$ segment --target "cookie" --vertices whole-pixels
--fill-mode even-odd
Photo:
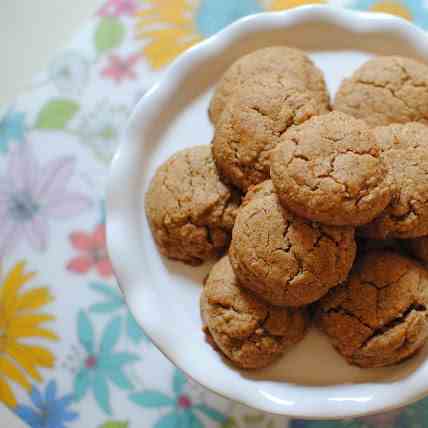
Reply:
[[[276,305],[299,306],[316,301],[330,289],[345,280],[352,266],[356,251],[353,228],[326,226],[297,217],[283,207],[273,189],[272,183],[268,181],[259,185],[260,191],[252,190],[252,195],[239,210],[232,233],[232,239],[229,250],[229,256],[234,270],[242,286],[251,290],[269,303]],[[263,193],[269,194],[263,197]]]
[[[390,203],[383,213],[372,222],[361,229],[361,233],[365,236],[378,239],[397,238],[413,238],[428,235],[428,127],[418,123],[410,123],[404,125],[400,124],[377,128],[373,129],[381,151],[382,157],[390,172],[394,187],[394,194]]]
[[[368,223],[381,213],[391,200],[391,184],[387,169],[382,161],[379,148],[372,130],[367,127],[364,122],[339,112],[332,112],[312,118],[300,126],[294,127],[284,134],[280,143],[272,153],[271,172],[273,183],[283,205],[302,217],[332,225],[359,225]]]
[[[318,69],[304,52],[300,50],[283,46],[276,46],[257,50],[240,58],[226,71],[218,84],[214,95],[211,101],[209,109],[209,113],[211,120],[214,124],[218,121],[231,95],[250,78],[260,75],[267,72],[272,72],[280,76],[287,74],[301,80],[306,88],[311,91],[321,108],[327,111],[329,104],[329,97],[322,72]]]
[[[352,364],[362,367],[379,367],[395,364],[412,355],[424,344],[428,334],[427,308],[428,302],[428,273],[425,268],[408,258],[389,251],[373,251],[368,253],[359,260],[347,281],[329,292],[318,304],[316,319],[318,324],[329,337],[337,350]]]
[[[240,198],[237,192],[222,182],[219,178],[211,152],[210,145],[194,147],[180,151],[174,155],[159,167],[151,182],[145,197],[145,205],[146,213],[154,238],[161,253],[167,257],[191,264],[197,264],[223,252],[230,240],[230,233],[233,226]]]
[[[201,311],[202,317],[215,344],[232,363],[239,367],[249,369],[265,367],[282,355],[286,348],[300,341],[304,336],[306,328],[306,322],[304,310],[275,307],[258,299],[251,293],[239,287],[228,257],[225,256],[213,266],[205,283],[201,297]]]
[[[232,97],[217,124],[213,141],[213,156],[222,175],[245,192],[252,185],[257,184],[269,178],[271,151],[277,144],[281,135],[291,126],[302,123],[311,117],[321,113],[314,98],[304,87],[302,82],[291,78],[287,75],[280,77],[271,73],[261,75],[248,80]]]
[[[343,81],[335,97],[334,109],[364,120],[371,126],[381,126],[393,123],[404,123],[414,121],[428,123],[428,66],[424,64],[408,58],[396,56],[380,56],[368,61],[359,68],[350,78]]]

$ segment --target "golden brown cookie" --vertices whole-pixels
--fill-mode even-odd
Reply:
[[[380,56],[368,61],[359,68],[350,78],[343,81],[336,95],[334,109],[364,120],[371,126],[380,126],[395,123],[404,123],[414,121],[428,123],[428,66],[424,64],[408,58],[396,56]]]
[[[277,144],[281,135],[291,126],[302,123],[311,117],[321,113],[317,103],[309,92],[305,90],[302,82],[291,78],[287,75],[280,77],[271,73],[258,76],[250,79],[232,96],[220,119],[217,123],[213,143],[213,155],[221,174],[238,187],[245,191],[251,186],[269,178],[271,151]]]
[[[287,347],[298,342],[304,337],[306,326],[304,310],[275,307],[258,299],[250,292],[246,291],[238,286],[236,277],[231,267],[228,256],[224,256],[221,260],[216,263],[210,272],[201,294],[201,309],[202,317],[214,342],[223,353],[237,366],[243,368],[260,368],[268,365],[281,355]]]
[[[363,367],[380,367],[397,363],[415,353],[424,343],[428,335],[428,273],[425,268],[408,258],[392,252],[384,251],[372,251],[363,256],[357,263],[346,283],[330,291],[318,304],[316,319],[323,330],[330,338],[334,346],[350,363]]]
[[[361,233],[366,236],[377,239],[396,238],[413,238],[428,235],[428,127],[418,123],[398,124],[383,127],[375,128],[374,132],[381,151],[382,157],[390,172],[394,188],[394,193],[390,203],[383,213],[372,222],[361,229]]]
[[[278,197],[273,191],[271,181],[259,185],[260,191],[252,190],[252,194],[239,211],[233,229],[229,255],[233,268],[242,286],[252,290],[265,300],[275,305],[301,306],[317,300],[331,288],[345,280],[352,266],[356,251],[353,228],[326,226],[297,217],[281,206]],[[268,193],[270,188],[270,195],[262,196],[263,193]]]
[[[287,74],[293,76],[302,81],[305,87],[310,90],[322,109],[327,112],[329,104],[329,97],[322,72],[318,69],[304,52],[300,50],[283,46],[276,46],[260,49],[255,51],[238,59],[224,74],[217,87],[209,108],[209,114],[211,119],[214,124],[217,122],[231,95],[250,78],[266,73],[274,73],[280,76]]]
[[[310,119],[300,126],[294,127],[284,134],[279,145],[272,153],[271,170],[272,181],[284,206],[302,217],[332,225],[358,225],[368,223],[381,213],[388,204],[391,197],[391,186],[387,170],[381,158],[379,149],[372,130],[367,127],[364,122],[339,112],[332,112],[327,114]]]
[[[170,258],[179,260],[191,264],[197,264],[222,252],[228,244],[240,198],[236,191],[220,181],[211,152],[211,147],[207,145],[193,147],[178,152],[159,167],[151,182],[145,197],[145,204],[146,214],[156,242],[161,253]]]

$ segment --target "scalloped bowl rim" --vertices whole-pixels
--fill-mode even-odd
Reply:
[[[356,33],[377,32],[394,32],[428,58],[428,38],[425,32],[404,20],[395,16],[379,13],[358,12],[335,7],[311,5],[281,12],[267,12],[242,18],[208,39],[187,50],[168,67],[161,78],[142,98],[135,107],[122,136],[122,142],[113,159],[107,185],[107,243],[115,274],[124,293],[128,306],[143,329],[162,353],[189,376],[207,388],[225,397],[269,413],[312,419],[355,417],[390,410],[416,401],[428,393],[428,376],[422,376],[405,389],[400,388],[400,383],[387,387],[383,393],[369,394],[376,384],[341,385],[324,387],[307,387],[289,384],[289,388],[299,388],[313,397],[309,400],[305,400],[288,403],[266,395],[261,400],[260,395],[242,394],[230,389],[226,382],[220,386],[209,378],[194,374],[192,368],[183,359],[183,352],[174,347],[174,340],[168,336],[164,325],[151,319],[152,314],[146,316],[133,300],[135,289],[149,297],[150,287],[139,288],[144,281],[144,277],[139,268],[139,256],[142,250],[140,243],[133,238],[133,227],[141,221],[135,211],[135,202],[130,193],[122,190],[132,187],[137,177],[132,173],[138,166],[134,164],[139,149],[136,136],[141,125],[150,115],[151,105],[167,97],[172,88],[190,71],[195,58],[218,54],[237,37],[251,30],[267,30],[296,25],[307,17],[336,25],[344,30]],[[355,391],[365,389],[368,394],[365,398]],[[428,361],[423,365],[428,375]]]

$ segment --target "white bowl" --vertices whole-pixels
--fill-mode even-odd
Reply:
[[[281,13],[265,13],[245,18],[186,52],[171,65],[162,78],[139,102],[129,121],[123,142],[114,158],[108,185],[107,208],[107,225],[108,245],[115,272],[133,315],[160,350],[175,364],[202,385],[224,396],[268,412],[303,418],[340,418],[384,411],[422,398],[428,392],[428,346],[407,362],[390,368],[365,370],[350,366],[336,353],[323,335],[313,328],[301,343],[292,349],[275,366],[255,372],[238,371],[227,364],[205,341],[199,311],[199,298],[202,281],[210,266],[194,268],[161,257],[155,246],[144,213],[144,194],[157,167],[177,150],[194,145],[210,143],[214,131],[207,117],[207,109],[212,90],[224,70],[241,55],[264,46],[284,44],[304,49],[323,70],[332,96],[342,79],[368,58],[376,54],[399,54],[428,60],[428,40],[425,33],[401,19],[386,15],[355,12],[323,6],[308,6]]]

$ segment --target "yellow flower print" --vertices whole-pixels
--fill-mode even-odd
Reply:
[[[377,2],[371,5],[370,10],[374,12],[380,12],[387,13],[401,17],[409,21],[412,21],[412,15],[409,9],[404,5],[398,2],[388,0]]]
[[[51,340],[58,340],[57,336],[50,330],[42,326],[45,322],[53,320],[53,316],[37,311],[53,300],[47,288],[43,287],[35,288],[25,291],[20,291],[36,274],[24,271],[25,263],[20,261],[14,266],[0,286],[0,401],[11,407],[16,407],[16,399],[9,380],[29,391],[31,387],[28,376],[38,382],[42,380],[38,367],[52,367],[54,363],[54,355],[44,347],[38,346],[33,343],[25,343],[25,339],[40,338]]]
[[[231,0],[147,0],[148,6],[137,13],[136,33],[137,38],[146,39],[143,52],[154,69],[164,66],[182,52],[203,38],[208,37],[240,18],[247,15],[263,11],[260,0],[241,0],[237,1]]]
[[[201,40],[201,36],[197,32],[196,27],[192,19],[192,13],[196,7],[195,2],[189,2],[186,0],[151,0],[148,8],[142,10],[137,13],[137,32],[136,34],[138,38],[147,38],[150,40],[143,49],[144,54],[147,57],[153,68],[157,69],[163,66],[189,47]]]
[[[322,4],[326,2],[325,0],[273,0],[271,4],[270,5],[269,9],[273,11],[279,11],[288,9],[300,6],[312,4]]]

